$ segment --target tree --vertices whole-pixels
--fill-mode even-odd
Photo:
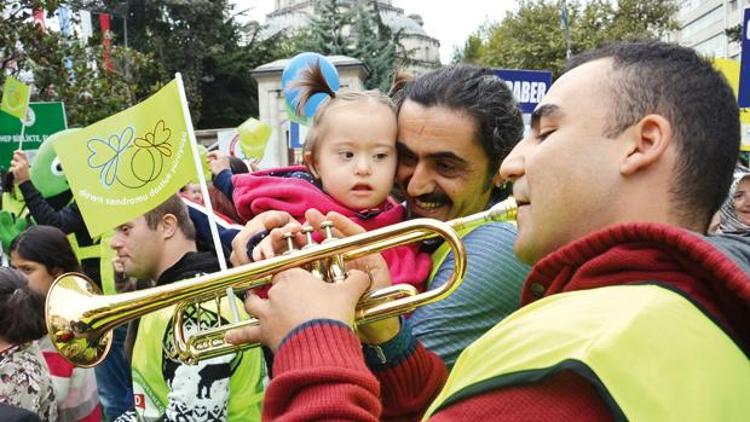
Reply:
[[[298,46],[299,51],[314,51],[324,55],[343,55],[359,59],[368,67],[370,74],[365,83],[365,88],[370,89],[379,88],[386,92],[390,86],[394,69],[408,63],[407,53],[400,43],[401,31],[394,32],[382,21],[376,0],[356,2],[349,8],[339,6],[338,0],[325,0],[316,4],[316,16],[310,18],[310,23],[303,32],[303,40]]]
[[[249,117],[259,117],[257,81],[251,76],[250,70],[271,61],[292,56],[296,53],[296,45],[298,41],[283,34],[278,34],[268,39],[259,40],[259,28],[256,27],[250,35],[250,39],[248,43],[230,50],[223,54],[210,56],[204,60],[204,69],[206,76],[210,75],[210,79],[206,78],[202,84],[203,107],[198,128],[216,128],[237,126]]]
[[[7,18],[0,21],[0,84],[4,81],[5,75],[30,75],[33,88],[32,101],[61,101],[65,103],[68,124],[73,127],[87,125],[124,109],[150,94],[154,88],[145,79],[155,66],[152,57],[125,48],[113,47],[111,54],[113,66],[112,71],[105,71],[102,61],[102,46],[94,39],[91,45],[84,45],[74,34],[68,37],[61,33],[42,29],[30,19],[33,8],[43,6],[48,18],[57,10],[58,2],[41,2],[33,0],[12,1],[6,7]],[[61,0],[58,4],[71,4]]]
[[[528,69],[547,69],[559,76],[564,65],[566,56],[565,36],[559,22],[559,2],[550,0],[523,0],[515,12],[508,12],[502,21],[479,31],[476,36],[481,40],[481,45],[471,44],[467,41],[467,46],[457,55],[458,61],[478,63],[498,67]],[[614,2],[607,0],[591,0],[582,5],[577,2],[568,2],[570,36],[572,53],[588,50],[606,42],[643,39],[656,39],[677,28],[675,17],[678,6],[676,0],[621,0]]]

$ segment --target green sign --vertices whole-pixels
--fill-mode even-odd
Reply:
[[[25,128],[22,150],[36,150],[48,136],[67,128],[67,122],[63,102],[36,103],[30,103],[29,121],[30,125]],[[21,121],[17,118],[4,112],[0,112],[0,171],[8,170],[13,154],[18,148],[21,135]]]

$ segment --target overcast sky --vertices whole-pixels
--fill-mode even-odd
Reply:
[[[437,0],[393,0],[394,6],[404,9],[405,15],[414,14],[419,14],[423,17],[425,31],[431,36],[437,38],[440,42],[441,59],[444,64],[449,62],[454,46],[461,46],[472,32],[473,33],[485,21],[499,21],[505,16],[506,12],[514,7],[514,1],[504,0],[461,0],[457,1]],[[234,10],[249,9],[248,15],[249,19],[265,23],[265,15],[273,10],[274,0],[269,0],[229,0],[239,7]]]

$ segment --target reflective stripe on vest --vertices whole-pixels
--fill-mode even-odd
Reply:
[[[174,306],[141,317],[132,357],[133,392],[136,410],[140,419],[151,421],[159,419],[165,413],[168,402],[167,396],[170,390],[162,373],[163,341],[167,328],[167,324],[171,324]],[[261,349],[257,348],[243,352],[241,361],[229,381],[229,401],[227,407],[227,416],[229,421],[260,420],[261,404],[263,397],[263,388],[262,383],[265,373]],[[225,297],[221,307],[225,319],[232,321]],[[201,307],[215,312],[216,308],[215,304],[205,303]],[[214,358],[206,362],[226,362],[228,356]],[[195,379],[195,389],[201,389],[200,380]],[[199,390],[197,394],[206,395]],[[241,310],[243,304],[238,301]],[[248,315],[241,311],[244,317]]]
[[[79,263],[86,259],[99,259],[100,278],[102,286],[103,294],[108,295],[117,293],[114,280],[114,271],[112,265],[112,260],[114,253],[109,246],[109,238],[110,240],[114,232],[105,232],[102,236],[91,240],[95,243],[87,246],[80,246],[74,233],[67,234],[67,237]]]
[[[708,421],[750,420],[750,360],[735,342],[691,302],[677,293],[656,285],[631,285],[607,287],[553,295],[526,306],[506,318],[465,350],[458,359],[445,386],[425,415],[425,419],[442,408],[475,395],[509,386],[537,381],[562,370],[574,370],[593,382],[617,419],[671,421],[703,420]]]

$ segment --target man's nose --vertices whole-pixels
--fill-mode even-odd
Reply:
[[[122,242],[119,236],[120,235],[115,234],[111,239],[109,245],[111,249],[116,250],[117,250],[122,247]]]
[[[424,194],[431,193],[435,190],[435,185],[433,177],[432,170],[422,163],[418,163],[415,167],[408,181],[406,188],[407,193],[410,197],[414,198]]]
[[[525,174],[525,163],[528,146],[525,138],[520,142],[519,142],[502,162],[499,171],[499,173],[503,180],[509,181],[513,181],[521,177]]]

